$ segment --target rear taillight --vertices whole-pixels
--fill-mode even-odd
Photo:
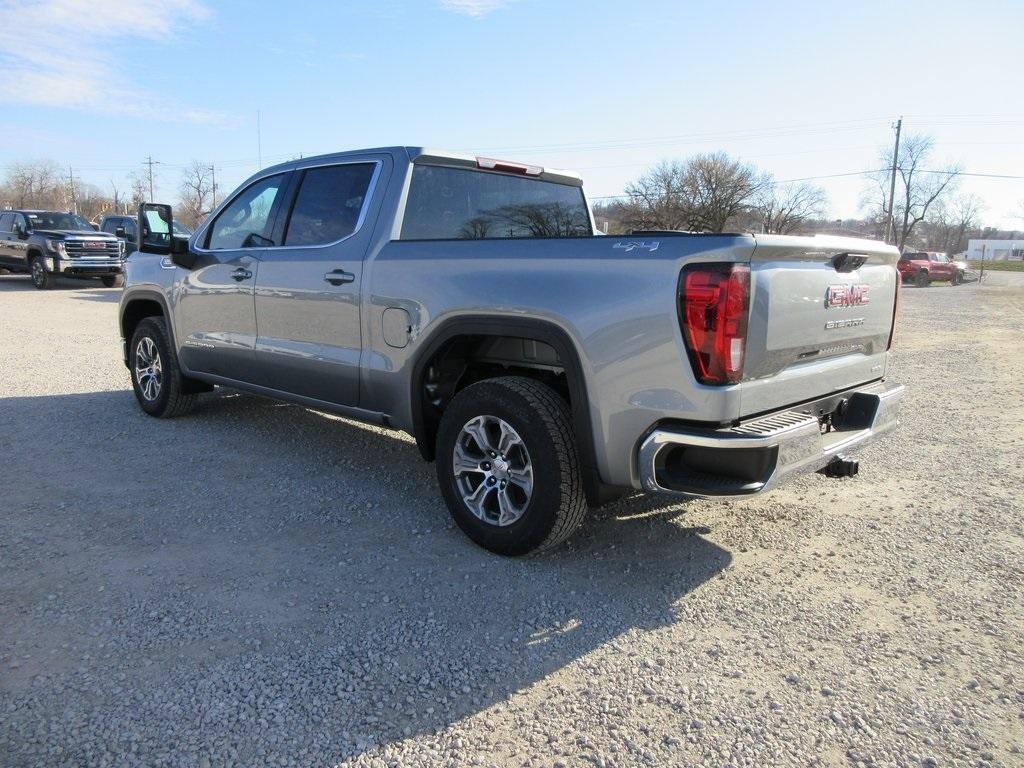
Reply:
[[[733,384],[742,378],[747,331],[750,293],[750,271],[748,265],[723,263],[691,265],[685,268],[682,274],[679,301],[679,312],[683,336],[696,378],[703,384]]]

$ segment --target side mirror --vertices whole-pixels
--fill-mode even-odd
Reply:
[[[126,238],[126,232],[125,227],[121,226],[116,227],[114,232],[115,236],[122,239]]]
[[[138,219],[138,226],[139,236],[137,242],[137,250],[143,252],[164,255],[171,255],[171,248],[173,227],[171,206],[163,204],[145,203],[139,206]]]

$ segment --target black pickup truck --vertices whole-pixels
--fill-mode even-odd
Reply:
[[[51,287],[56,276],[83,278],[99,278],[105,287],[114,287],[123,271],[124,248],[117,238],[109,234],[95,231],[85,219],[74,213],[33,210],[0,210],[0,266],[14,272],[31,273],[33,285],[40,290]]]

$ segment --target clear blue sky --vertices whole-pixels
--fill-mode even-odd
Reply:
[[[421,144],[490,154],[580,170],[592,196],[612,195],[656,161],[720,148],[784,179],[860,171],[876,166],[879,147],[891,141],[890,123],[902,113],[906,130],[928,132],[936,138],[935,165],[957,160],[972,172],[1024,175],[1024,2],[857,2],[576,2],[552,0],[446,0],[265,3],[203,0],[0,0],[0,166],[26,159],[51,158],[100,186],[123,179],[149,154],[158,160],[158,198],[175,198],[183,165],[194,159],[215,163],[223,192],[257,169],[256,110],[262,113],[263,164],[299,155],[386,144]],[[986,222],[1023,229],[1024,180],[967,179],[962,188],[984,198]],[[822,180],[835,217],[856,216],[863,179],[848,177]]]

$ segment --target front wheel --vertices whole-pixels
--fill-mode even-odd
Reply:
[[[121,284],[119,275],[114,275],[112,276],[105,276],[101,277],[102,285],[106,288],[112,288],[117,287]]]
[[[503,377],[475,383],[458,393],[443,413],[437,437],[437,473],[443,496],[456,523],[476,544],[501,555],[516,556],[551,548],[565,541],[581,524],[587,509],[580,466],[568,405],[552,388],[524,377]]]
[[[962,271],[956,271],[953,275],[951,279],[951,283],[954,287],[963,283],[964,276]]]
[[[31,259],[30,271],[32,283],[35,288],[41,290],[45,290],[53,286],[54,278],[47,272],[43,258],[39,256],[36,256]]]
[[[129,348],[129,362],[134,392],[141,408],[149,415],[160,418],[168,418],[183,415],[189,411],[194,403],[197,395],[186,392],[188,380],[181,373],[176,356],[170,341],[163,318],[149,317],[140,322],[132,337]]]

